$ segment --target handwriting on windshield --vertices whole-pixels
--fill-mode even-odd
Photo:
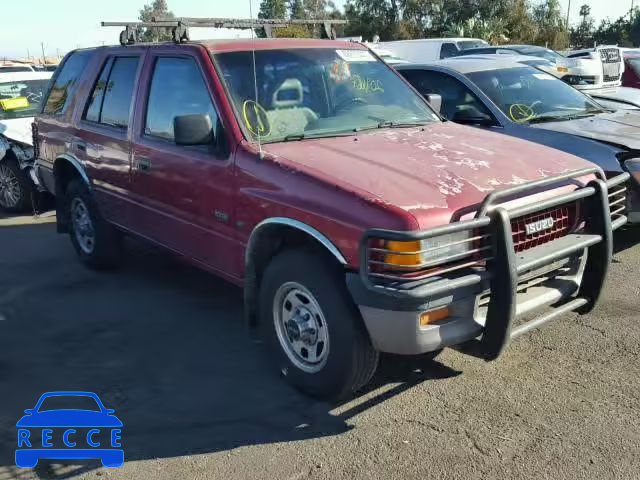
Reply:
[[[366,93],[384,93],[384,88],[382,83],[380,80],[363,77],[359,76],[361,75],[354,74],[351,79],[352,83],[354,89]]]

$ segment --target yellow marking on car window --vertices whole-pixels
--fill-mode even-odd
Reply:
[[[511,119],[515,122],[519,123],[523,123],[535,117],[536,115],[532,107],[524,104],[512,104],[509,109],[509,115]]]
[[[16,98],[6,99],[0,100],[0,108],[6,111],[14,110],[18,109],[27,108],[30,106],[29,100],[25,97],[14,97]]]
[[[245,124],[252,134],[257,137],[264,137],[270,134],[271,129],[266,110],[260,104],[253,100],[246,100],[243,105],[243,115]]]
[[[357,74],[353,74],[351,80],[354,89],[366,93],[384,93],[384,88],[382,83],[380,80],[363,77]]]

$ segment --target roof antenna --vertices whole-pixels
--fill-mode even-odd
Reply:
[[[254,76],[254,85],[255,103],[258,104],[258,92],[257,75],[256,66],[255,43],[255,30],[251,27],[252,49],[253,72]],[[262,160],[264,159],[264,155],[262,150],[260,130],[258,128],[257,138],[259,154],[259,159]],[[253,19],[252,0],[248,0],[249,4],[249,10],[251,23],[253,23],[254,17]]]

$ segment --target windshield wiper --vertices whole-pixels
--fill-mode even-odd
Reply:
[[[583,112],[585,113],[562,115],[543,115],[537,116],[527,121],[527,123],[531,124],[558,121],[567,121],[581,118],[585,118],[597,115],[599,113],[605,113],[603,112]]]
[[[293,134],[289,134],[281,139],[276,139],[268,141],[262,143],[274,143],[281,142],[298,141],[307,139],[322,138],[329,138],[334,137],[351,136],[355,134],[355,130],[351,130],[345,131],[335,131],[316,133],[306,133],[302,132]]]
[[[360,127],[353,129],[354,132],[359,132],[376,129],[391,128],[405,128],[423,126],[427,125],[431,122],[426,121],[418,122],[420,121],[408,122],[382,121],[376,124]]]

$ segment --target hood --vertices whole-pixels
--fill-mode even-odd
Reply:
[[[640,150],[640,113],[636,113],[626,110],[621,110],[611,113],[603,113],[590,117],[566,121],[550,122],[531,125],[534,128],[564,132],[595,140],[609,143],[621,146],[629,150]]]
[[[277,161],[375,201],[391,204],[414,215],[423,229],[427,226],[421,219],[421,213],[441,208],[440,222],[457,210],[479,204],[491,191],[534,180],[547,176],[591,166],[588,162],[560,151],[505,135],[447,122],[421,128],[383,129],[351,136],[263,145],[264,152],[274,156]],[[432,211],[426,221],[436,221]]]
[[[588,95],[596,99],[596,100],[603,99],[627,103],[633,106],[640,107],[640,89],[625,87],[619,86],[621,87],[616,87],[588,90]]]
[[[29,146],[32,146],[33,140],[32,129],[31,125],[33,122],[33,117],[28,117],[26,118],[20,118],[4,120],[0,120],[0,134],[10,139]]]

